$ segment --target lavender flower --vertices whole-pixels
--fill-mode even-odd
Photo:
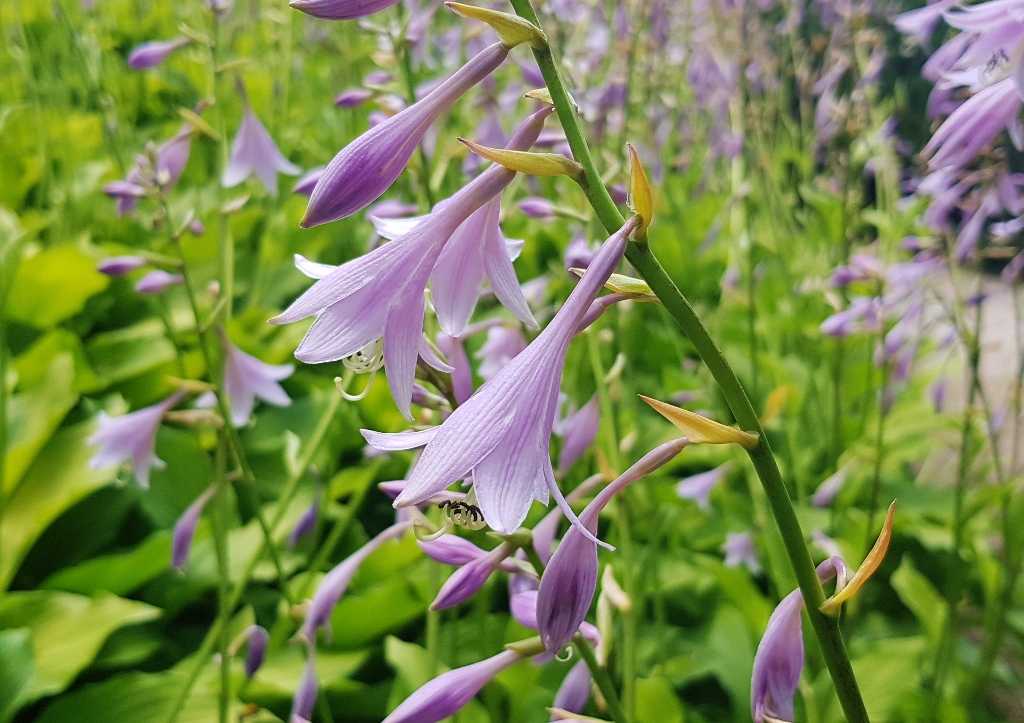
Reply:
[[[108,258],[101,262],[97,266],[97,270],[109,276],[122,276],[145,265],[146,260],[138,256],[125,255]]]
[[[366,558],[386,541],[400,536],[412,526],[411,522],[403,521],[389,527],[368,542],[362,547],[336,566],[324,577],[313,596],[300,632],[301,636],[312,646],[317,629],[321,627],[329,627],[329,618],[333,609],[340,599],[358,568]]]
[[[243,118],[231,147],[230,159],[222,177],[222,185],[228,188],[238,185],[252,174],[256,174],[270,194],[276,196],[278,192],[277,172],[289,175],[300,175],[301,169],[287,160],[280,152],[269,133],[248,104],[247,99],[243,99]]]
[[[488,75],[504,61],[509,49],[501,43],[495,43],[480,53],[425,98],[370,129],[339,152],[328,165],[312,193],[306,213],[301,223],[302,227],[311,227],[346,217],[366,207],[380,196],[397,179],[426,132],[438,117],[449,110],[458,98]]]
[[[481,588],[498,568],[500,564],[512,555],[516,549],[509,543],[504,542],[493,550],[464,564],[447,579],[430,606],[433,611],[450,608],[467,600]]]
[[[848,467],[842,467],[821,483],[812,496],[811,502],[813,506],[819,508],[829,506],[833,501],[845,482],[848,472]]]
[[[726,463],[707,471],[684,478],[676,486],[676,493],[680,498],[693,500],[701,510],[706,511],[710,508],[709,496],[712,490],[723,478],[730,465]]]
[[[801,626],[802,596],[798,588],[786,596],[771,615],[755,656],[751,688],[752,714],[755,723],[763,723],[770,719],[794,720],[793,696],[798,686],[804,663],[803,639]]]
[[[336,107],[345,108],[354,108],[361,105],[373,96],[373,91],[361,88],[353,88],[341,92],[335,98],[334,103]]]
[[[529,197],[518,202],[517,206],[521,212],[530,217],[545,220],[550,220],[554,218],[554,205],[547,199],[540,197]]]
[[[150,155],[138,155],[136,162],[123,181],[115,181],[104,186],[103,192],[117,199],[117,214],[121,216],[134,210],[140,198],[146,195],[151,189],[158,188],[165,191],[173,187],[182,173],[190,155],[192,128],[186,125],[173,137],[158,147]]]
[[[248,650],[244,668],[247,677],[251,679],[262,665],[265,658],[266,648],[269,641],[269,635],[266,629],[259,625],[251,625],[243,633],[248,642]]]
[[[393,396],[400,411],[409,419],[417,355],[436,368],[449,373],[452,369],[438,359],[422,337],[425,286],[444,245],[466,219],[510,183],[515,173],[499,166],[492,166],[403,236],[333,270],[320,269],[310,275],[326,275],[270,323],[290,323],[314,314],[318,316],[295,353],[298,359],[311,363],[321,363],[353,356],[383,340],[382,350],[368,355],[378,360],[372,368],[385,367]],[[533,115],[523,123],[510,142],[509,148],[522,149],[531,146],[550,111],[546,109]]]
[[[155,67],[163,63],[172,52],[191,43],[188,38],[183,37],[178,39],[163,41],[150,41],[135,47],[130,53],[127,59],[127,65],[134,69],[147,69]]]
[[[300,538],[313,532],[316,528],[322,495],[322,490],[318,489],[317,493],[312,503],[303,513],[290,532],[287,541],[288,548],[295,548]]]
[[[576,412],[565,419],[561,425],[561,433],[563,437],[563,445],[559,455],[558,470],[560,475],[564,475],[575,462],[581,457],[594,441],[598,432],[600,419],[599,397],[595,394],[588,403]]]
[[[148,488],[151,468],[162,469],[167,465],[155,456],[155,437],[164,413],[177,404],[186,394],[180,390],[161,402],[129,414],[114,418],[101,411],[98,420],[99,429],[85,440],[91,445],[98,445],[99,449],[89,462],[90,468],[99,469],[131,459],[135,476],[143,488]]]
[[[315,661],[315,648],[310,642],[307,647],[307,660],[298,684],[294,698],[289,723],[309,723],[318,693],[318,684]]]
[[[384,723],[435,723],[458,712],[494,677],[520,660],[521,656],[514,651],[506,650],[483,661],[446,672],[434,678],[416,691],[385,718]]]
[[[136,282],[135,287],[135,291],[142,294],[156,294],[161,293],[171,286],[179,284],[185,280],[182,274],[172,274],[160,269],[156,269],[148,273]]]
[[[956,109],[936,131],[923,150],[923,155],[930,156],[929,167],[935,169],[948,166],[963,167],[973,159],[1000,131],[1014,123],[1022,104],[1022,100],[1012,78],[1007,78],[982,89]]]
[[[182,570],[187,561],[188,555],[200,516],[205,506],[216,491],[216,486],[211,486],[200,495],[186,510],[175,524],[172,540],[172,566],[178,570]]]
[[[457,403],[461,404],[468,400],[474,391],[474,387],[470,363],[464,347],[462,338],[449,336],[443,332],[438,332],[436,339],[438,348],[445,356],[453,370],[451,373],[453,394]]]
[[[313,17],[330,20],[339,20],[354,19],[373,14],[397,4],[400,0],[290,0],[289,5],[294,8]]]
[[[570,527],[546,567],[539,586],[537,601],[537,619],[542,641],[549,651],[556,652],[568,643],[586,617],[596,588],[598,573],[597,546],[593,539],[580,533],[577,527]],[[582,513],[579,521],[592,533],[596,533],[599,514],[619,491],[657,469],[672,459],[690,443],[685,437],[658,446],[601,491]]]
[[[489,380],[497,374],[527,346],[525,338],[518,327],[501,325],[490,327],[487,334],[487,339],[475,355],[481,362],[477,373],[485,380]]]
[[[762,569],[751,532],[746,531],[735,533],[728,533],[721,549],[725,554],[724,563],[725,567],[737,567],[742,565],[748,569],[751,574],[756,575],[760,573]]]
[[[405,489],[394,502],[397,507],[417,504],[472,472],[474,486],[486,523],[499,532],[510,533],[520,526],[534,498],[546,503],[549,490],[570,520],[579,523],[556,486],[549,456],[549,445],[565,355],[581,319],[623,255],[628,236],[637,221],[629,221],[607,241],[592,266],[557,315],[537,339],[450,416],[440,427],[423,432],[385,434],[361,430],[368,442],[377,448],[404,449],[426,445]]]
[[[581,713],[586,706],[590,691],[591,676],[585,660],[580,660],[570,670],[562,682],[556,694],[553,704],[554,708],[574,713]]]
[[[223,330],[218,330],[224,355],[224,390],[228,395],[230,402],[232,422],[236,427],[244,426],[248,421],[257,397],[276,406],[288,406],[292,403],[290,398],[278,382],[291,376],[294,370],[294,365],[270,365],[238,349]]]

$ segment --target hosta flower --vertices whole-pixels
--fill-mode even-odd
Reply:
[[[156,269],[146,274],[136,282],[134,288],[136,292],[143,294],[156,294],[161,293],[171,286],[179,284],[185,280],[183,274],[172,274],[161,269]]]
[[[512,533],[523,522],[534,499],[546,503],[550,491],[569,519],[579,524],[556,486],[549,453],[550,437],[558,400],[558,394],[566,353],[580,321],[624,254],[628,236],[637,222],[630,220],[606,242],[597,258],[557,315],[531,344],[438,427],[421,432],[385,434],[361,430],[368,443],[383,449],[406,449],[427,445],[394,506],[415,505],[471,474],[480,508],[489,526],[502,533]]]
[[[923,155],[929,157],[929,167],[935,169],[951,166],[961,167],[973,160],[992,139],[1005,128],[1015,125],[1022,101],[1012,78],[1007,78],[982,89],[957,108],[936,131],[923,150]]]
[[[563,438],[563,445],[559,455],[558,466],[559,473],[564,475],[569,469],[586,451],[590,447],[597,435],[600,421],[599,396],[595,394],[590,401],[581,408],[566,418],[560,425],[560,432]]]
[[[725,567],[736,567],[743,566],[747,568],[751,574],[759,574],[762,570],[759,558],[754,543],[752,535],[749,531],[734,533],[728,533],[721,549],[725,554],[724,563]]]
[[[192,542],[200,516],[207,503],[216,491],[216,486],[211,486],[206,490],[188,507],[175,524],[172,540],[172,566],[179,570],[183,569],[188,557]]]
[[[481,362],[478,371],[481,378],[487,380],[493,377],[527,346],[526,340],[518,326],[497,325],[489,328],[485,342],[474,356]]]
[[[266,648],[269,641],[269,635],[267,630],[259,625],[251,625],[243,632],[243,636],[246,640],[248,644],[248,649],[244,667],[247,678],[251,678],[263,664],[265,658]]]
[[[125,255],[108,258],[101,262],[97,266],[97,270],[109,276],[122,276],[145,265],[146,260],[138,256]]]
[[[316,314],[317,318],[296,351],[296,358],[311,363],[334,361],[359,354],[374,361],[367,368],[375,369],[383,363],[394,400],[403,414],[411,420],[411,404],[417,355],[436,368],[448,372],[452,369],[439,360],[422,337],[425,289],[434,266],[446,243],[467,218],[509,184],[515,173],[499,166],[492,166],[401,237],[337,268],[303,262],[299,269],[321,279],[270,323],[289,323]],[[531,146],[551,110],[545,108],[524,121],[508,146],[521,151]]]
[[[270,365],[238,349],[230,340],[225,332],[221,331],[220,336],[224,357],[224,389],[230,400],[232,423],[237,427],[243,426],[249,420],[256,397],[276,406],[288,406],[292,403],[290,398],[278,382],[289,377],[294,371],[294,365]]]
[[[134,48],[130,53],[127,59],[127,65],[134,69],[148,69],[162,64],[172,52],[189,44],[190,40],[184,37],[166,41],[152,41],[144,43]]]
[[[119,417],[111,417],[101,411],[98,420],[99,429],[86,440],[89,445],[98,445],[99,449],[89,462],[90,468],[99,469],[131,459],[135,476],[143,488],[148,488],[151,468],[163,469],[166,464],[155,456],[155,437],[164,414],[185,396],[185,391],[179,391],[157,404]]]
[[[117,214],[121,216],[134,210],[140,198],[146,195],[151,189],[158,188],[166,191],[176,183],[188,161],[193,130],[190,126],[186,125],[177,134],[154,150],[151,155],[147,154],[139,155],[124,180],[110,183],[104,186],[103,192],[117,199]]]
[[[676,485],[676,492],[681,498],[693,500],[701,510],[707,511],[710,507],[710,494],[712,490],[724,477],[730,466],[726,463],[707,471],[684,478]]]
[[[339,20],[354,19],[373,14],[397,4],[400,0],[290,0],[289,5],[294,8],[311,16],[329,20]]]
[[[257,176],[270,194],[277,195],[278,190],[277,174],[296,175],[301,174],[301,169],[287,160],[280,152],[269,133],[249,105],[245,99],[242,121],[231,147],[230,159],[222,177],[222,186],[230,188],[241,183],[253,173]]]
[[[344,218],[366,207],[384,193],[399,176],[427,131],[437,118],[450,109],[457,99],[500,65],[508,54],[508,48],[500,42],[484,50],[422,100],[373,127],[340,151],[328,165],[313,191],[301,226],[309,227]]]

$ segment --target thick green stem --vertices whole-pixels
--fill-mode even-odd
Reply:
[[[869,720],[839,628],[838,620],[822,614],[819,609],[825,597],[793,506],[757,415],[737,376],[688,302],[654,256],[648,245],[629,244],[627,258],[645,280],[690,341],[718,384],[734,416],[742,429],[757,433],[761,442],[747,453],[763,486],[808,610],[809,616],[844,713],[850,723],[865,723]],[[572,102],[564,86],[551,50],[546,48],[534,52],[574,158],[585,169],[581,186],[596,214],[609,233],[617,231],[625,221],[602,183]],[[540,24],[530,0],[511,0],[516,13],[528,21]]]
[[[574,647],[583,659],[588,667],[592,678],[604,698],[607,705],[609,714],[615,723],[629,723],[630,719],[626,716],[607,671],[599,664],[589,643],[581,634],[577,633],[573,640]]]

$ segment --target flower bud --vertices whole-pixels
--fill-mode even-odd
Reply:
[[[172,540],[172,566],[180,571],[186,563],[197,525],[204,507],[216,491],[216,486],[211,486],[200,495],[186,510],[175,524]]]
[[[138,256],[125,255],[108,258],[101,262],[97,266],[97,270],[109,276],[122,276],[145,265],[146,260]]]
[[[737,443],[747,449],[753,449],[759,442],[758,435],[748,432],[737,430],[683,409],[644,396],[637,395],[686,434],[691,443],[717,444]]]
[[[580,164],[563,155],[554,153],[537,153],[526,151],[516,151],[486,147],[460,137],[458,140],[479,156],[514,171],[537,176],[548,177],[564,175],[578,181],[583,178],[584,172]]]
[[[184,277],[180,274],[171,274],[160,269],[156,269],[148,273],[136,282],[135,287],[135,291],[142,294],[156,294],[161,293],[169,287],[184,282]]]
[[[133,69],[146,69],[155,67],[163,63],[172,52],[190,43],[189,38],[179,38],[174,40],[164,41],[153,41],[144,43],[134,48],[130,53],[127,59],[127,65]]]

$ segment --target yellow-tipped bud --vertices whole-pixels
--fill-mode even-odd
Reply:
[[[620,274],[613,273],[605,284],[605,288],[615,293],[625,294],[640,302],[658,302],[659,300],[647,283],[642,280]],[[568,270],[582,279],[585,269],[574,267]]]
[[[515,15],[488,9],[455,2],[445,2],[446,7],[460,16],[476,19],[486,23],[496,32],[502,44],[509,48],[525,43],[536,49],[541,50],[545,49],[548,45],[546,36],[541,29],[529,22]]]
[[[858,570],[846,585],[823,603],[820,608],[821,612],[833,616],[838,615],[842,604],[858,592],[863,585],[879,567],[886,554],[891,538],[893,521],[896,505],[895,499],[888,510],[883,527],[876,542]]]
[[[179,115],[191,126],[194,131],[207,136],[215,141],[220,141],[220,136],[203,118],[193,111],[187,108],[182,107],[178,109]]]
[[[635,239],[639,242],[646,241],[648,227],[653,217],[653,200],[649,182],[635,149],[631,144],[627,144],[627,148],[630,159],[630,187],[627,202],[628,207],[642,220],[635,233]]]
[[[642,395],[637,395],[683,432],[689,441],[693,443],[710,444],[721,444],[736,443],[750,450],[758,444],[760,438],[756,434],[735,429],[706,418],[694,413]]]
[[[550,94],[550,92],[546,87],[531,90],[524,95],[524,97],[540,101],[550,105],[554,105],[553,101]]]
[[[563,155],[550,153],[536,153],[521,151],[513,151],[482,146],[462,138],[458,139],[472,151],[483,158],[494,162],[511,170],[537,176],[555,176],[564,175],[579,181],[582,177],[584,172],[581,165]]]

